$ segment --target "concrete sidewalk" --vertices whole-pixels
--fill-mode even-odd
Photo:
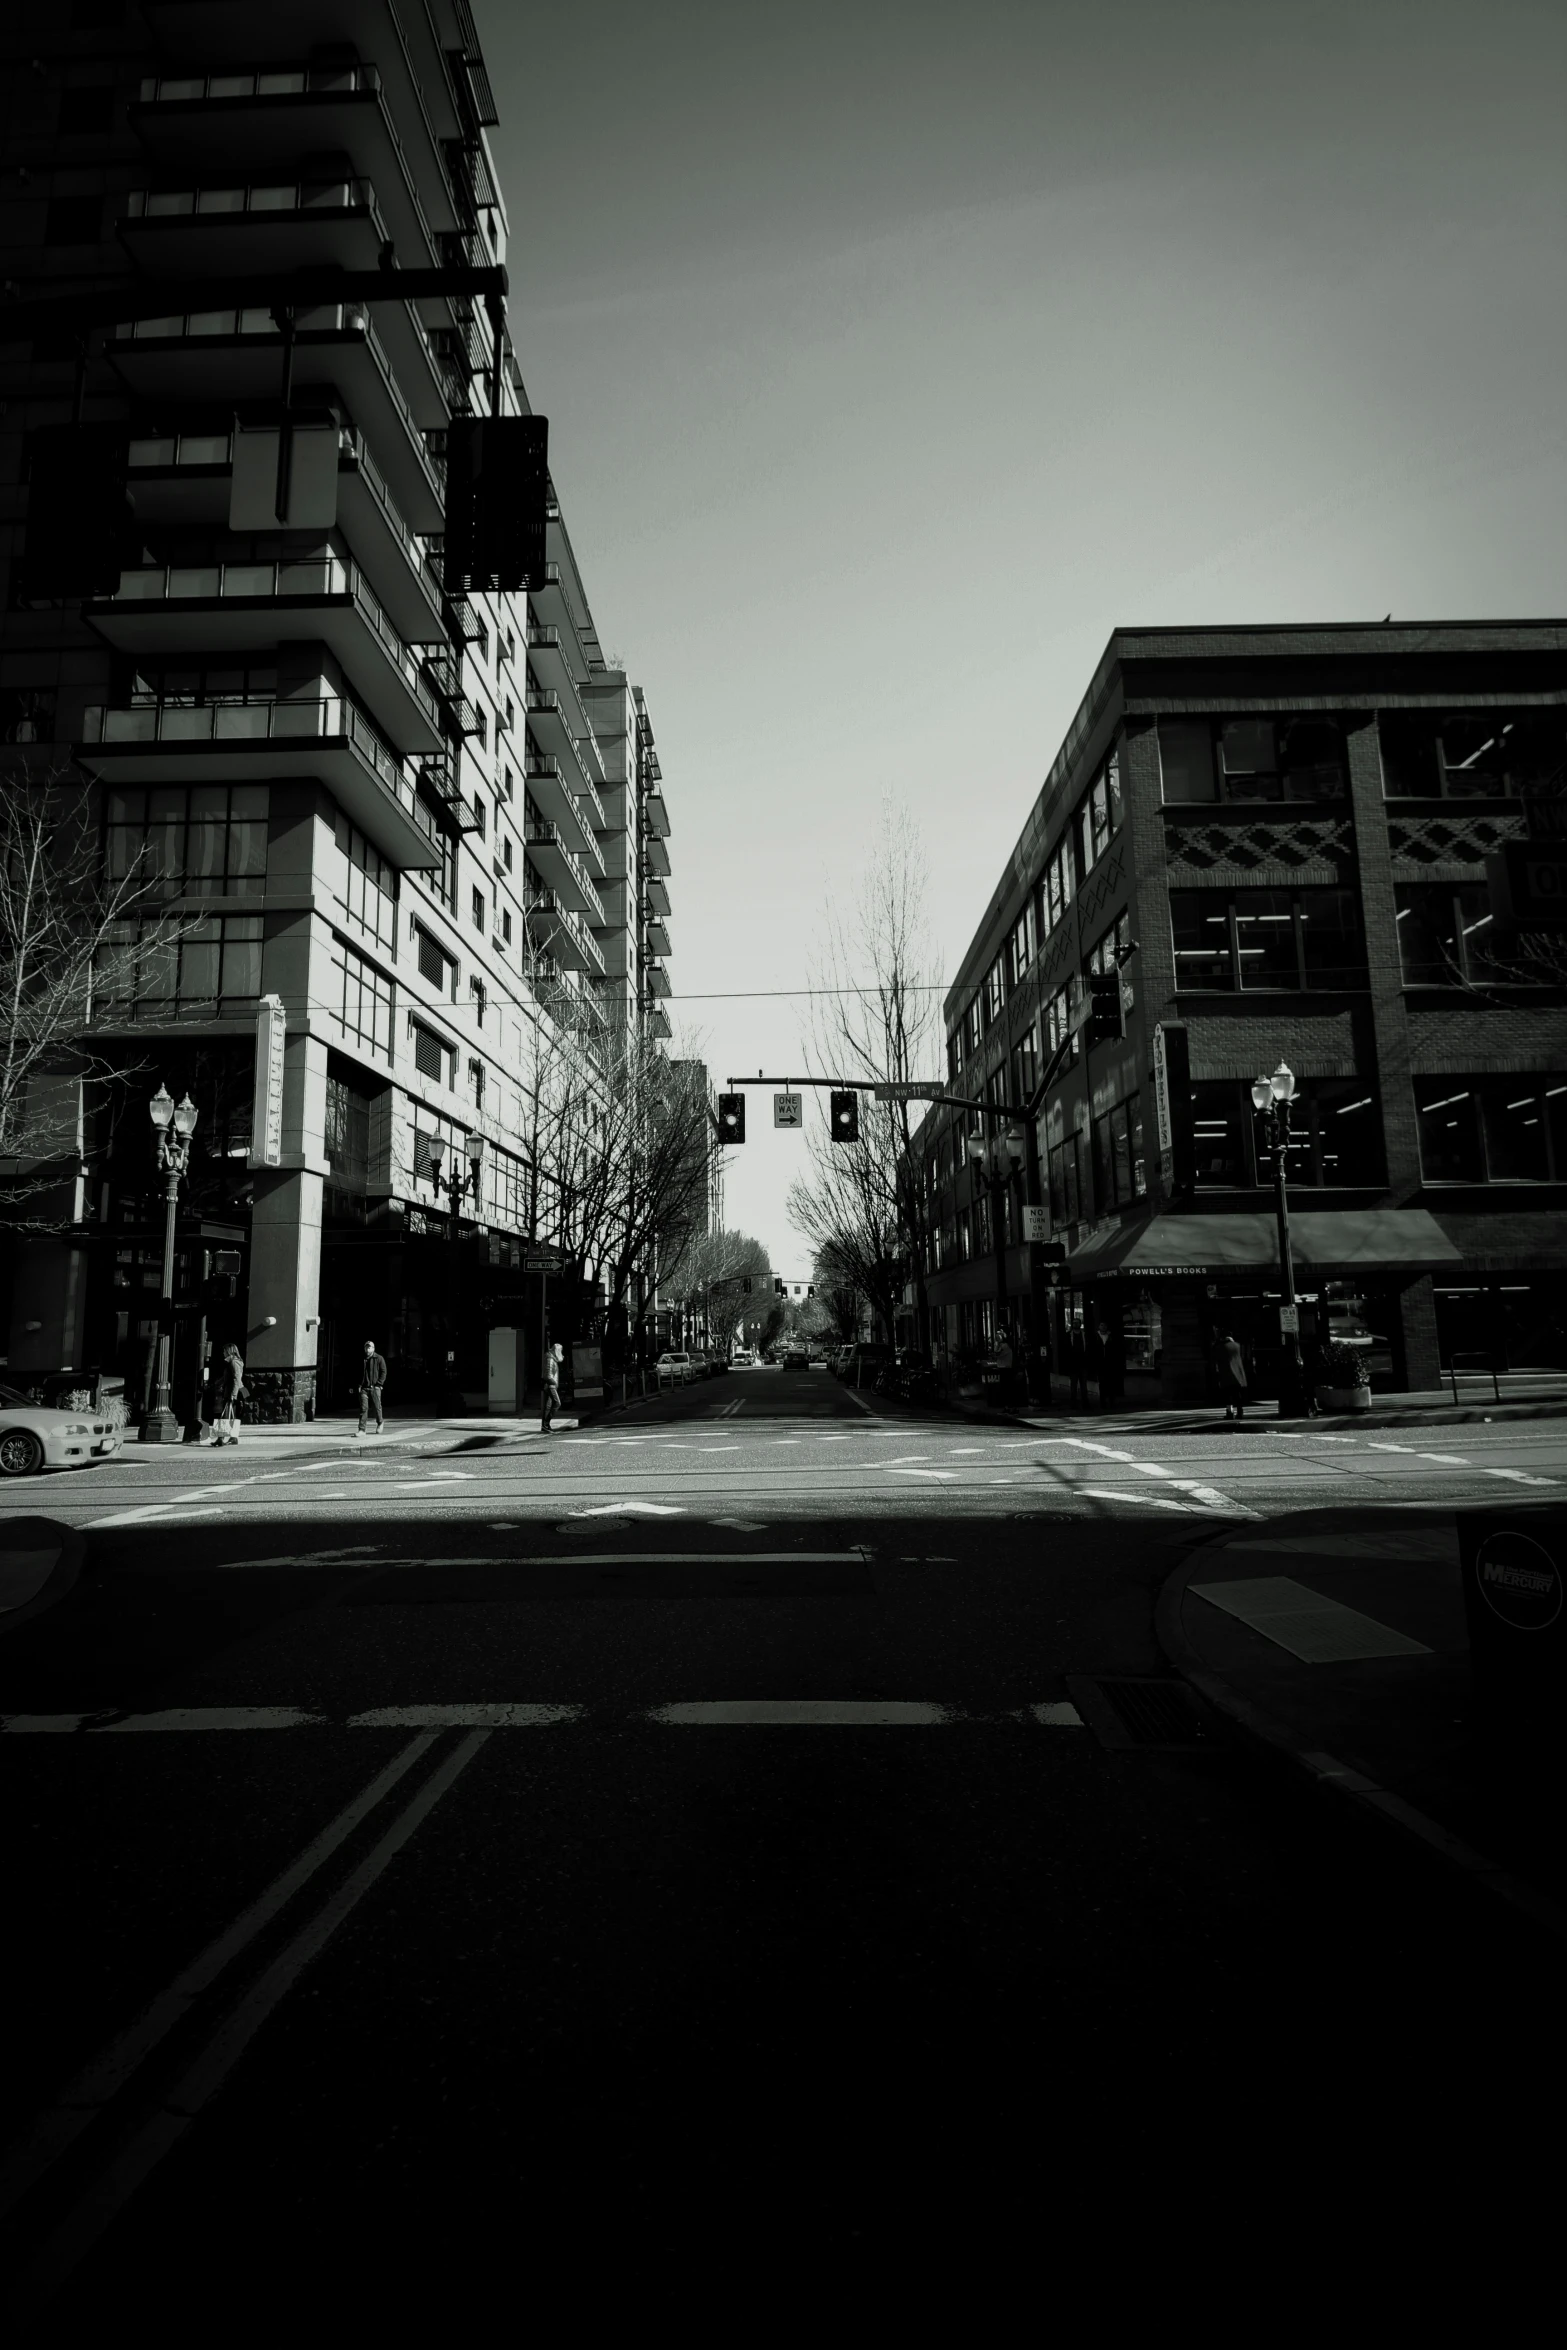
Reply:
[[[1490,1755],[1474,1727],[1468,1644],[1454,1511],[1434,1509],[1371,1514],[1362,1510],[1301,1513],[1225,1533],[1191,1550],[1160,1592],[1156,1629],[1167,1659],[1222,1715],[1297,1771],[1428,1850],[1567,1941],[1567,1865],[1551,1807],[1522,1774]]]

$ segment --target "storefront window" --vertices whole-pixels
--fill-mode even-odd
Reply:
[[[1558,776],[1567,757],[1567,718],[1559,708],[1550,710],[1453,712],[1382,712],[1378,722],[1385,796],[1496,798],[1523,794]]]

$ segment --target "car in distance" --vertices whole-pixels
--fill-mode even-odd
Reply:
[[[691,1355],[684,1351],[667,1351],[658,1358],[656,1368],[660,1386],[666,1382],[682,1384],[689,1383],[695,1374]]]
[[[791,1342],[783,1349],[781,1361],[785,1370],[805,1370],[808,1366],[809,1358],[808,1351],[803,1345]]]
[[[48,1467],[80,1467],[115,1454],[120,1447],[122,1430],[100,1412],[34,1404],[28,1397],[9,1387],[0,1386],[0,1475],[17,1478],[36,1474]]]

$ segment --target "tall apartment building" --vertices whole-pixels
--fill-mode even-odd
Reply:
[[[953,1089],[998,1106],[989,1120],[935,1108],[920,1126],[925,1268],[937,1343],[955,1355],[985,1353],[1001,1328],[1060,1363],[1072,1321],[1124,1334],[1131,1400],[1202,1396],[1222,1324],[1248,1345],[1264,1392],[1278,1376],[1280,1290],[1268,1151],[1251,1104],[1251,1083],[1286,1061],[1298,1081],[1288,1185],[1305,1336],[1349,1335],[1369,1357],[1373,1387],[1430,1388],[1455,1355],[1487,1353],[1512,1366],[1567,1363],[1567,939],[1558,969],[1528,971],[1497,951],[1486,859],[1529,830],[1529,799],[1567,792],[1567,632],[1546,622],[1116,631],[945,1000]],[[966,1146],[978,1130],[1003,1143],[1059,1047],[1066,1055],[1037,1115],[1032,1161],[1049,1243],[1022,1239],[1032,1154],[1019,1131],[1016,1169],[976,1166]],[[1121,1032],[1093,1041],[1091,979],[1118,982]],[[1154,1086],[1167,1085],[1167,1131],[1159,1132]]]
[[[668,812],[644,696],[604,657],[583,576],[551,485],[545,583],[536,594],[451,595],[441,580],[445,438],[453,418],[487,412],[494,354],[487,308],[464,298],[320,305],[293,319],[293,463],[280,527],[277,414],[286,363],[281,322],[245,281],[325,262],[357,270],[505,262],[509,227],[487,136],[497,117],[467,0],[74,1],[5,35],[4,277],[32,297],[167,276],[233,285],[221,308],[145,317],[92,338],[81,377],[71,341],[0,344],[4,583],[0,620],[0,722],[10,763],[76,764],[96,781],[108,870],[152,872],[178,940],[99,990],[86,1043],[122,1080],[84,1096],[79,1151],[56,1232],[1,1243],[11,1376],[68,1364],[118,1370],[140,1391],[156,1331],[162,1210],[144,1101],[162,1082],[201,1113],[179,1227],[174,1398],[194,1380],[198,1334],[239,1341],[262,1416],[299,1418],[346,1392],[365,1336],[375,1337],[407,1399],[485,1398],[487,1326],[504,1318],[536,1331],[518,1239],[549,1232],[548,1173],[529,1158],[528,1076],[554,1055],[603,1078],[619,1027],[667,1037]],[[128,425],[135,551],[114,592],[75,605],[29,598],[25,571],[28,436],[73,415]],[[259,1011],[271,998],[286,1018],[279,1132],[267,1148],[252,1125]],[[500,371],[502,414],[529,411],[509,346]],[[437,1162],[475,1176],[458,1204],[433,1182]]]

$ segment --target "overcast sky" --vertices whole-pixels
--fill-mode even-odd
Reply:
[[[853,885],[889,786],[908,801],[930,846],[932,925],[954,969],[1115,624],[1563,614],[1567,7],[1550,0],[1092,0],[1092,5],[602,0],[579,10],[476,1],[502,125],[493,136],[511,218],[512,328],[604,644],[646,689],[670,805],[676,1037],[724,1076],[801,1067],[802,1002],[698,998],[800,987],[828,889]],[[801,1148],[753,1094],[748,1146],[728,1158],[728,1220],[761,1236],[780,1270],[805,1268],[782,1205]]]

